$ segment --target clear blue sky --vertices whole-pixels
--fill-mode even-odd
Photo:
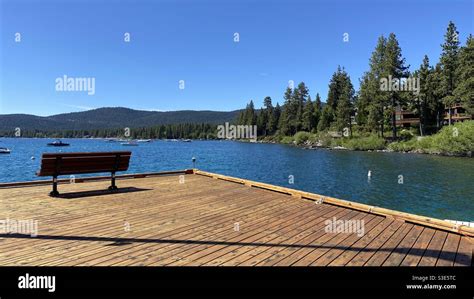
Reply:
[[[458,0],[310,1],[252,1],[248,0],[230,1],[189,0],[185,1],[48,1],[1,0],[1,33],[0,114],[21,113],[48,115],[100,107],[120,106],[146,110],[218,110],[225,111],[243,108],[251,98],[259,108],[265,95],[281,103],[288,80],[303,81],[308,85],[312,98],[318,92],[326,99],[329,79],[339,64],[345,67],[356,87],[362,74],[368,67],[368,60],[379,36],[393,32],[397,35],[405,57],[412,70],[420,65],[424,54],[428,54],[432,63],[438,62],[440,47],[448,22],[454,21],[460,33],[460,39],[463,44],[467,35],[473,32],[473,0]],[[55,92],[55,79],[64,75],[75,77],[95,77],[96,91],[92,97],[83,92]],[[131,43],[125,43],[122,38],[125,32],[131,32]],[[178,80],[185,80],[185,90],[179,89]],[[17,32],[21,33],[21,43],[16,43],[14,39]],[[234,43],[234,32],[240,33],[240,42]],[[349,32],[349,43],[343,43],[343,35]]]

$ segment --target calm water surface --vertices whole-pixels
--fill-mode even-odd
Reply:
[[[302,190],[339,198],[432,217],[468,221],[474,221],[474,159],[410,154],[317,150],[307,150],[278,144],[255,144],[226,141],[194,141],[190,143],[158,141],[140,144],[136,147],[125,147],[120,144],[90,139],[63,139],[72,145],[63,149],[45,146],[51,139],[19,139],[1,138],[0,147],[9,147],[13,152],[9,155],[0,155],[0,182],[8,182],[44,179],[36,177],[35,173],[39,168],[41,154],[45,152],[70,151],[104,151],[129,150],[133,151],[129,173],[176,170],[192,167],[191,157],[197,157],[196,168],[208,171]],[[294,184],[289,184],[289,176],[294,176]],[[368,181],[367,174],[370,169],[373,177]],[[403,184],[399,183],[400,175],[403,175]]]

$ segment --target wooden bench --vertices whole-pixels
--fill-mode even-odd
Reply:
[[[117,189],[115,182],[115,173],[119,171],[125,171],[128,169],[131,155],[131,151],[122,151],[118,152],[99,152],[77,153],[44,153],[42,156],[41,165],[41,169],[37,172],[37,176],[53,176],[53,189],[49,196],[57,196],[60,194],[57,190],[57,180],[59,175],[64,175],[111,172],[111,185],[108,190],[113,190]]]

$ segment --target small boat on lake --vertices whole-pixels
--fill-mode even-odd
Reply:
[[[120,144],[123,146],[138,146],[138,143],[135,141],[130,141],[126,142]]]
[[[0,154],[9,154],[11,153],[10,149],[2,147],[0,147]]]
[[[148,143],[152,141],[151,139],[140,139],[135,142],[144,143]]]
[[[182,142],[191,142],[191,139],[183,139]]]
[[[49,146],[57,146],[55,147],[69,146],[70,144],[62,142],[61,140],[54,140],[56,141],[46,144]]]

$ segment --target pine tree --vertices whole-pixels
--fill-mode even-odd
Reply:
[[[339,65],[337,69],[333,74],[330,80],[328,92],[328,96],[327,98],[326,105],[332,109],[327,108],[323,110],[324,119],[320,126],[318,122],[318,130],[323,130],[329,128],[331,123],[335,120],[336,116],[335,114],[337,110],[337,105],[342,93],[343,84],[342,80],[342,70]],[[328,114],[331,113],[331,115]]]
[[[237,124],[240,125],[244,125],[245,123],[245,109],[243,112],[242,110],[239,114]]]
[[[271,124],[272,132],[274,133],[278,130],[279,122],[281,118],[282,109],[278,102],[273,111],[272,120]]]
[[[438,105],[434,96],[434,87],[431,81],[433,77],[432,75],[433,69],[429,63],[429,59],[427,55],[425,55],[422,63],[419,69],[414,74],[414,78],[419,77],[420,81],[420,91],[415,101],[416,107],[420,117],[420,135],[423,136],[425,132],[427,126],[435,121]]]
[[[342,77],[340,76],[342,71],[340,66],[338,66],[337,71],[333,73],[332,77],[330,80],[329,86],[328,95],[326,103],[327,105],[331,106],[332,110],[336,110],[338,102],[338,100],[342,91],[340,79]]]
[[[336,121],[336,129],[340,131],[348,125],[350,126],[350,119],[352,111],[352,104],[354,96],[354,89],[349,76],[345,70],[339,66],[338,66],[337,70],[332,77],[329,85],[327,106],[331,107],[331,109],[325,109],[326,114],[324,120],[321,124],[321,128],[325,128],[329,127],[331,122],[334,120]],[[330,111],[334,115],[327,115]],[[326,123],[329,119],[329,124]]]
[[[456,72],[458,65],[459,39],[459,35],[453,22],[450,21],[445,35],[445,41],[442,45],[442,53],[440,59],[440,63],[442,71],[443,100],[443,103],[448,107],[449,111],[449,126],[452,122],[451,115],[451,106],[456,103],[456,99],[454,95],[454,91],[456,87]]]
[[[257,115],[256,115],[253,101],[251,100],[249,104],[247,105],[245,113],[245,125],[256,125]]]
[[[284,103],[281,115],[279,122],[279,129],[281,134],[286,135],[291,135],[295,133],[296,120],[297,110],[297,105],[295,105],[293,94],[293,90],[288,87],[285,92],[284,97]]]
[[[474,40],[472,35],[469,35],[466,42],[466,45],[460,49],[459,56],[459,66],[456,73],[456,76],[458,80],[458,83],[454,91],[454,94],[457,99],[459,99],[462,105],[468,114],[474,115]]]
[[[436,121],[435,121],[438,131],[441,127],[444,111],[444,106],[442,98],[444,94],[444,90],[442,82],[443,80],[442,68],[440,63],[439,63],[431,70],[428,82],[428,88],[432,91],[433,95],[433,99],[431,103],[431,108],[434,112]]]
[[[322,104],[321,99],[319,93],[317,93],[316,96],[313,106],[314,109],[313,114],[313,122],[312,127],[313,127],[315,131],[317,131],[317,127],[321,117],[322,109]]]
[[[384,125],[383,117],[384,113],[384,109],[387,104],[387,95],[383,93],[380,88],[380,79],[386,76],[383,69],[383,63],[387,41],[384,36],[380,36],[375,49],[372,53],[369,62],[369,71],[365,72],[360,82],[360,88],[357,103],[357,110],[358,112],[357,121],[361,126],[366,126],[367,130],[374,131],[379,131],[383,137]]]
[[[323,131],[330,128],[330,124],[334,121],[334,111],[331,106],[326,104],[322,110],[322,111],[321,117],[318,123],[317,130],[319,131]]]
[[[312,132],[311,131],[314,127],[314,107],[310,97],[309,96],[304,107],[303,114],[302,129],[308,132]]]
[[[352,137],[352,129],[351,118],[353,106],[354,94],[354,89],[349,76],[344,69],[340,72],[339,78],[340,88],[340,92],[338,100],[337,98],[336,117],[336,126],[337,130],[341,131],[348,126]]]
[[[264,108],[260,109],[258,114],[257,117],[256,126],[257,124],[257,135],[264,136],[268,135],[267,134],[267,131],[266,126],[268,121],[267,112]]]
[[[292,123],[292,129],[293,133],[295,133],[303,128],[303,113],[305,105],[308,99],[309,93],[309,91],[304,82],[300,82],[295,90],[294,89],[292,105],[294,105],[294,109],[296,110],[296,114],[295,118]]]
[[[402,56],[401,49],[394,33],[390,33],[389,37],[388,37],[383,57],[383,61],[382,64],[384,73],[387,77],[390,76],[397,79],[409,76],[407,71],[409,66],[405,66],[405,60]],[[389,101],[387,102],[387,106],[389,109],[391,117],[391,123],[393,136],[393,140],[397,138],[397,133],[395,111],[397,106],[403,105],[402,100],[403,98],[398,91],[389,91],[388,94]]]
[[[274,108],[273,106],[271,97],[268,96],[264,98],[264,105],[266,117],[265,118],[265,122],[264,126],[266,135],[267,134],[273,134],[275,129],[276,124],[275,121]]]

